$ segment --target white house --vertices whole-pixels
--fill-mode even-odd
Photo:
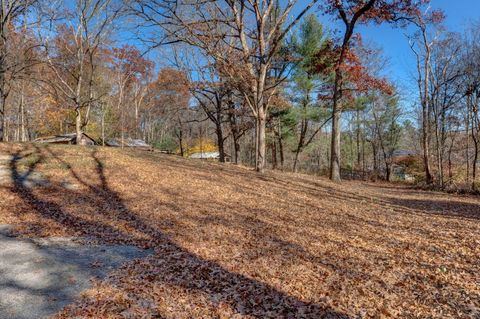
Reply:
[[[215,160],[219,161],[218,160],[220,159],[220,153],[218,152],[195,152],[197,153],[192,153],[189,157],[189,158],[196,159]],[[230,160],[230,156],[229,156],[225,154],[225,159],[228,163]]]

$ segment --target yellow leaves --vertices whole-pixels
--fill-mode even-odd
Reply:
[[[58,106],[58,100],[51,95],[44,95],[41,99],[44,104],[51,106]]]
[[[202,152],[200,153],[207,152],[214,152],[218,151],[218,149],[215,143],[211,140],[207,138],[198,138],[193,141],[193,146],[186,148],[185,155],[188,156],[192,154]],[[179,153],[179,150],[177,150],[177,153]]]
[[[42,136],[54,134],[64,131],[64,124],[67,118],[71,115],[71,111],[67,109],[54,107],[47,107],[41,115],[41,117],[36,120],[36,125],[39,135]]]

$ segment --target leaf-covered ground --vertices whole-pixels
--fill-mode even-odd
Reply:
[[[13,154],[8,167],[17,182],[0,185],[0,224],[15,224],[20,235],[29,236],[87,236],[101,242],[127,243],[155,250],[153,255],[127,264],[83,294],[76,303],[67,307],[58,317],[129,318],[480,318],[480,198],[419,191],[393,185],[354,182],[332,183],[323,178],[277,172],[259,175],[245,168],[182,159],[173,156],[116,149],[0,144],[0,154]],[[48,186],[30,188],[21,183],[22,177],[35,173],[48,180]]]

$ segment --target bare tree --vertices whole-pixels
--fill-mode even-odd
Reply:
[[[477,174],[480,145],[480,116],[479,112],[480,102],[480,56],[479,33],[480,25],[478,22],[471,26],[463,42],[463,50],[461,57],[463,63],[464,75],[463,87],[465,94],[467,109],[467,123],[470,124],[466,126],[467,142],[469,133],[473,142],[473,143],[472,176],[471,188],[477,191]],[[468,149],[467,150],[467,166],[469,162],[469,158]],[[469,173],[467,170],[467,176]]]
[[[398,119],[401,114],[397,104],[399,99],[395,97],[378,96],[380,97],[375,97],[372,103],[371,112],[373,116],[374,130],[376,134],[376,139],[379,147],[382,152],[382,155],[385,167],[385,180],[391,181],[392,169],[392,162],[391,160],[394,152],[398,146],[400,135],[400,127],[398,124]]]
[[[209,120],[214,126],[219,157],[219,162],[225,162],[225,141],[229,136],[225,134],[224,125],[228,120],[228,101],[234,89],[227,79],[223,78],[216,69],[214,61],[206,57],[194,55],[190,50],[181,50],[186,48],[184,47],[179,49],[174,48],[174,62],[175,66],[189,76],[189,89],[196,102],[195,108],[206,116],[205,120]]]
[[[61,20],[64,24],[58,26],[61,33],[55,40],[55,45],[53,49],[48,37],[45,44],[47,49],[47,61],[56,76],[58,82],[55,87],[72,103],[75,113],[75,128],[77,144],[82,144],[82,134],[89,121],[92,104],[100,98],[95,93],[94,77],[97,66],[99,50],[107,40],[107,36],[113,35],[114,23],[122,14],[122,5],[113,0],[76,0],[74,7],[67,16],[66,20]]]
[[[460,56],[461,42],[456,39],[460,39],[457,34],[447,33],[445,38],[438,40],[438,45],[434,46],[431,58],[431,86],[429,98],[433,115],[433,129],[435,140],[435,151],[437,165],[438,185],[443,189],[445,185],[444,170],[444,158],[446,151],[446,146],[448,135],[448,120],[453,115],[452,112],[458,112],[458,104],[463,99],[464,95],[461,85],[461,79],[463,71],[461,67]]]
[[[430,95],[431,60],[433,47],[435,44],[438,34],[430,35],[430,26],[437,26],[444,18],[443,13],[436,11],[430,11],[428,7],[426,12],[418,12],[409,18],[409,21],[417,27],[418,31],[410,41],[410,46],[416,58],[417,66],[417,81],[419,96],[422,112],[422,136],[423,158],[425,177],[427,184],[433,183],[433,178],[430,165],[430,139],[431,127],[430,118],[431,114]]]
[[[301,6],[297,0],[289,1],[283,6],[278,1],[264,0],[186,1],[137,0],[131,7],[134,13],[150,26],[160,27],[165,35],[162,39],[163,43],[182,42],[192,45],[203,50],[205,54],[216,61],[218,69],[234,83],[238,91],[242,93],[256,120],[256,171],[264,172],[266,158],[265,153],[266,121],[271,99],[276,93],[278,87],[285,79],[285,75],[281,72],[274,72],[274,68],[280,68],[277,57],[282,47],[283,41],[286,35],[318,0],[312,0]],[[220,49],[225,45],[230,47],[232,54],[227,56]],[[292,16],[295,7],[299,7],[299,13]],[[162,45],[161,41],[154,41],[156,45]]]
[[[24,60],[12,59],[19,48],[12,47],[12,40],[23,29],[24,35],[26,35],[25,26],[32,22],[28,22],[28,15],[39,2],[38,0],[2,0],[0,4],[0,118],[0,142],[9,138],[5,131],[6,127],[6,101],[10,91],[9,85],[14,77],[10,75],[26,69],[27,65]],[[22,49],[28,50],[33,49],[30,46]],[[30,20],[37,20],[34,19],[30,17]]]

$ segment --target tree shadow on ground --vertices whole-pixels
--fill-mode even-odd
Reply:
[[[379,191],[388,190],[387,194],[381,196],[383,203],[400,208],[405,208],[409,211],[414,210],[418,212],[445,217],[459,218],[463,218],[476,220],[480,219],[480,204],[471,202],[455,200],[452,195],[437,191],[421,190],[409,185],[390,186],[381,184],[378,185],[372,184],[367,185],[374,188]],[[478,199],[477,195],[457,195],[462,198],[471,199]],[[403,196],[400,198],[392,196],[393,192]],[[407,198],[410,196],[417,196],[417,198]],[[423,195],[424,198],[418,198],[419,195]],[[449,196],[449,198],[444,197]]]
[[[427,214],[432,214],[443,217],[462,218],[476,220],[480,220],[480,205],[475,203],[464,202],[452,200],[432,199],[425,198],[423,199],[414,199],[402,198],[400,199],[392,197],[385,197],[385,200],[389,202],[390,204],[418,211],[421,211]]]
[[[19,196],[30,209],[43,218],[71,230],[80,235],[91,236],[106,242],[120,242],[131,243],[141,247],[155,249],[155,255],[147,258],[146,266],[151,265],[153,270],[149,273],[148,282],[156,282],[201,294],[206,296],[212,306],[217,306],[221,304],[228,305],[235,313],[260,318],[270,317],[281,318],[350,318],[346,314],[337,312],[325,306],[305,301],[289,295],[267,284],[231,271],[212,261],[205,260],[181,247],[172,240],[161,230],[139,216],[128,208],[119,194],[110,188],[105,172],[105,168],[97,153],[97,149],[92,148],[91,157],[95,164],[97,184],[83,180],[70,164],[63,161],[50,149],[36,147],[37,160],[29,164],[26,176],[34,172],[38,164],[45,159],[44,151],[63,162],[77,182],[85,186],[83,190],[74,190],[64,189],[52,181],[46,196],[40,196],[32,189],[25,187],[19,172],[19,161],[22,157],[20,151],[14,154],[10,167],[14,182],[11,191]],[[96,209],[93,216],[82,215],[78,211],[88,207]],[[135,271],[128,276],[144,278],[145,273],[137,273]],[[73,207],[67,203],[77,203]]]
[[[411,187],[407,185],[398,186],[376,185],[368,184],[368,186],[376,188],[380,192],[385,189],[397,192],[399,196],[395,197],[383,194],[378,196],[364,195],[357,193],[347,191],[304,179],[292,179],[287,182],[279,179],[274,176],[268,176],[263,178],[279,186],[300,187],[308,192],[311,196],[327,196],[333,199],[344,200],[358,202],[373,202],[402,213],[411,214],[427,214],[445,217],[473,219],[475,220],[480,219],[480,204],[459,201],[451,198],[447,199],[438,198],[443,195],[436,192],[422,191],[416,191]],[[424,194],[426,198],[420,199],[413,199],[404,197]]]

